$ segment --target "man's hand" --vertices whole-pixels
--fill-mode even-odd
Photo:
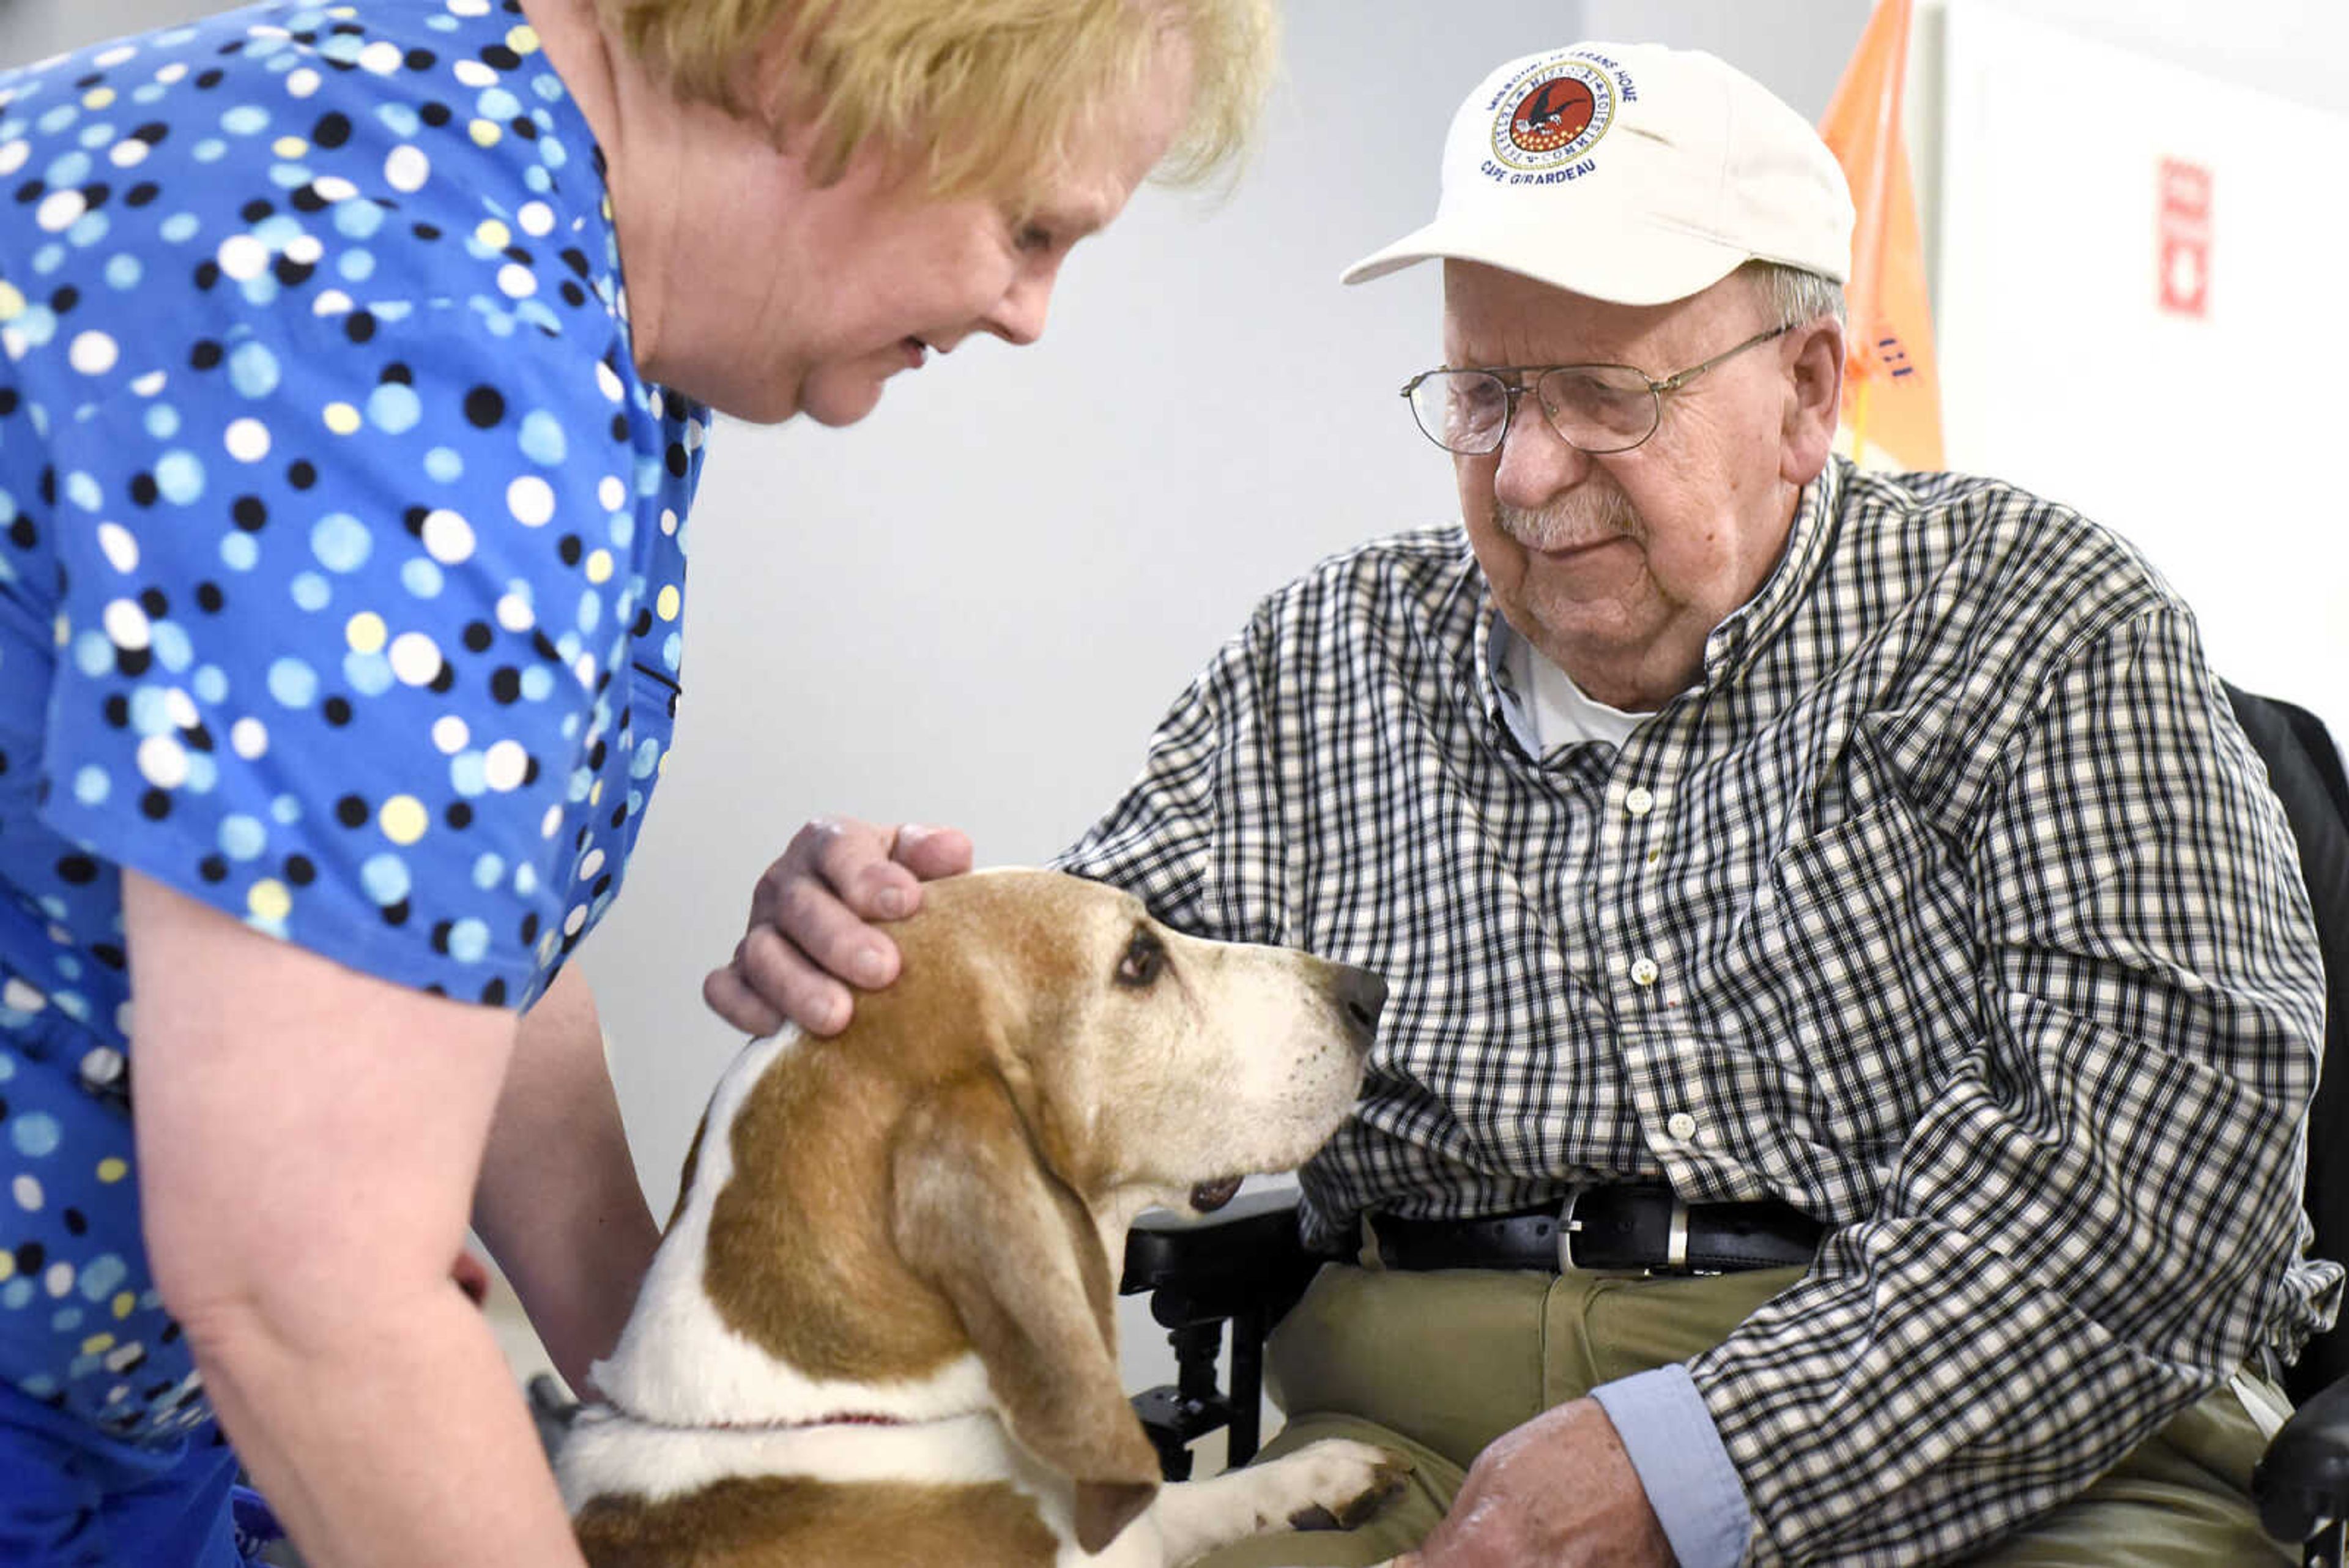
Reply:
[[[817,818],[804,826],[754,888],[747,930],[729,963],[706,977],[703,999],[721,1018],[755,1037],[771,1034],[791,1022],[816,1034],[837,1034],[849,1022],[854,1003],[845,981],[871,990],[893,981],[900,963],[896,947],[871,923],[907,916],[920,906],[921,882],[969,871],[973,852],[968,837],[958,830],[905,825],[891,828],[846,818]]]
[[[1415,1552],[1393,1560],[1388,1568],[1519,1568],[1534,1563],[1547,1568],[1671,1568],[1673,1555],[1630,1461],[1601,1406],[1586,1397],[1553,1408],[1495,1439],[1477,1457],[1447,1515]]]

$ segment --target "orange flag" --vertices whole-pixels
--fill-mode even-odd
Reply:
[[[1845,170],[1857,209],[1852,275],[1847,292],[1851,324],[1842,410],[1854,459],[1866,465],[1939,470],[1943,464],[1937,368],[1917,212],[1900,119],[1912,0],[1879,0],[1820,125],[1820,133]]]

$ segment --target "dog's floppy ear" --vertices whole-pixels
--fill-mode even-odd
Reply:
[[[1020,1441],[1075,1481],[1079,1543],[1089,1552],[1102,1552],[1151,1501],[1161,1477],[1156,1457],[1123,1391],[1112,1347],[1109,1266],[1086,1206],[1042,1165],[1002,1083],[990,1076],[972,1075],[941,1089],[913,1108],[901,1124],[893,1157],[895,1240],[907,1263],[951,1302]]]

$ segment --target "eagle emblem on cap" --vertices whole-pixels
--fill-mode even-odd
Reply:
[[[1575,160],[1588,151],[1608,130],[1617,110],[1617,88],[1605,71],[1586,60],[1567,57],[1547,59],[1526,67],[1501,88],[1492,133],[1493,154],[1504,164],[1518,170],[1540,170]]]

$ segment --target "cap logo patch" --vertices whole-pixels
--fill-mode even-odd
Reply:
[[[1618,90],[1608,73],[1593,63],[1576,57],[1538,61],[1510,79],[1495,94],[1491,143],[1495,159],[1507,169],[1526,171],[1548,170],[1581,158],[1606,132],[1618,111]],[[1487,164],[1487,174],[1500,172]]]

